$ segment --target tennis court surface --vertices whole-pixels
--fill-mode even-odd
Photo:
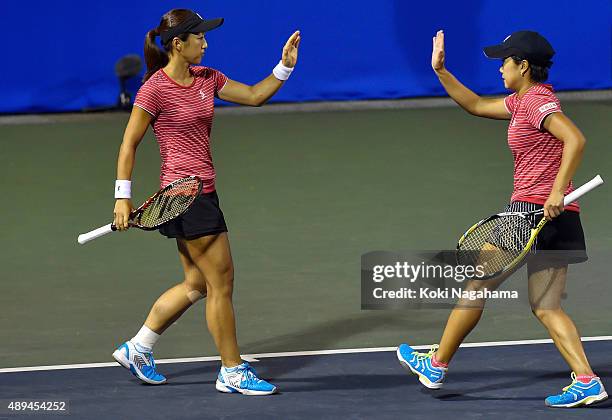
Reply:
[[[428,393],[398,363],[391,349],[400,343],[425,344],[438,342],[449,309],[360,311],[360,256],[368,252],[448,249],[474,220],[503,209],[512,187],[512,159],[506,144],[504,122],[474,121],[457,108],[434,108],[239,115],[218,113],[213,139],[221,206],[227,218],[236,270],[235,300],[239,341],[244,354],[378,348],[388,351],[257,358],[253,364],[259,373],[279,386],[281,394],[267,398],[219,394],[213,387],[219,361],[160,364],[170,383],[160,387],[144,386],[121,367],[6,372],[21,367],[111,362],[113,348],[135,334],[154,300],[170,286],[182,280],[175,243],[154,232],[128,231],[81,246],[76,243],[77,234],[110,221],[116,153],[127,118],[126,114],[77,121],[11,124],[2,127],[0,166],[13,175],[0,181],[12,203],[0,209],[2,219],[20,221],[3,225],[4,247],[0,255],[4,278],[0,284],[0,370],[0,399],[68,400],[71,418],[230,418],[242,414],[262,418],[410,418],[439,417],[522,418],[611,418],[610,402],[579,410],[546,409],[543,399],[570,383],[569,371],[552,344],[476,347],[463,348],[454,360],[444,389]],[[612,311],[607,263],[612,249],[609,188],[604,186],[583,201],[583,222],[592,261],[570,269],[566,306],[584,337],[609,336]],[[564,103],[564,110],[582,127],[589,142],[577,179],[586,180],[596,173],[609,180],[610,101]],[[510,308],[490,307],[468,341],[473,343],[542,339],[547,335],[524,301]],[[199,303],[165,333],[155,349],[157,359],[213,357],[217,354],[203,321],[203,302]],[[134,179],[136,202],[157,189],[159,153],[150,133],[141,144]],[[612,385],[610,340],[585,342],[591,363],[609,389]],[[69,180],[79,180],[77,190],[59,187]]]
[[[555,393],[570,382],[568,376],[559,370],[560,358],[552,343],[486,343],[482,346],[462,348],[455,359],[444,388],[436,391],[427,390],[417,383],[416,377],[405,372],[397,362],[393,349],[371,349],[364,352],[289,356],[259,355],[251,362],[264,377],[272,379],[280,388],[280,393],[270,397],[243,397],[238,395],[218,393],[213,387],[219,365],[217,361],[200,362],[162,363],[159,370],[168,376],[168,383],[161,386],[143,385],[122,367],[105,367],[5,373],[0,373],[3,400],[29,399],[67,402],[68,415],[83,419],[112,418],[132,419],[201,418],[234,418],[243,415],[265,418],[383,419],[448,417],[469,418],[582,418],[609,419],[612,401],[606,401],[588,408],[573,411],[545,408],[543,398],[549,393]],[[606,383],[612,380],[609,356],[612,352],[612,337],[603,337],[595,341],[586,341],[585,346],[595,369]]]

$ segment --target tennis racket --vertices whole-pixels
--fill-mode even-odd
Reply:
[[[530,212],[507,212],[496,214],[480,221],[468,229],[458,241],[456,255],[458,264],[466,266],[479,267],[477,279],[484,280],[496,277],[515,268],[524,259],[534,243],[538,234],[548,221],[543,217],[537,224],[536,222],[539,216],[543,215],[543,209]],[[568,205],[605,182],[598,174],[595,178],[573,191],[564,198],[564,206]]]
[[[145,230],[153,230],[181,215],[190,207],[201,192],[203,184],[201,179],[195,176],[192,176],[174,181],[163,188],[148,199],[139,207],[130,214],[129,221],[129,226],[139,228]],[[97,238],[117,230],[113,223],[111,223],[78,236],[78,243],[83,244]]]

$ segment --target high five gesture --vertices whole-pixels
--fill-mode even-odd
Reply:
[[[433,70],[436,71],[442,70],[444,67],[445,52],[444,49],[444,32],[440,29],[433,38],[432,60],[431,62]]]
[[[448,71],[445,65],[445,35],[443,30],[439,30],[433,38],[431,65],[440,82],[448,94],[455,102],[472,115],[496,119],[509,119],[510,115],[504,105],[504,99],[499,99],[483,98],[478,95],[465,86]]]
[[[300,31],[295,31],[286,42],[282,51],[281,59],[273,69],[272,74],[255,85],[250,86],[230,79],[219,93],[220,98],[227,101],[245,105],[260,106],[267,102],[282,86],[284,82],[288,80],[297,63],[298,57],[298,50],[301,40],[301,35]]]
[[[301,39],[300,31],[295,31],[290,37],[283,48],[282,55],[282,63],[284,66],[292,68],[296,65],[298,56],[298,50]]]

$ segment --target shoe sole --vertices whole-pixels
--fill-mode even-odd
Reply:
[[[139,373],[136,369],[132,369],[131,365],[128,359],[126,359],[124,354],[119,348],[112,353],[113,358],[123,367],[127,369],[135,376],[140,380],[145,383],[152,385],[161,385],[167,382],[165,378],[163,381],[153,381],[147,378],[143,375]]]
[[[419,381],[421,384],[429,389],[437,390],[443,387],[443,382],[437,383],[432,383],[428,378],[417,371],[403,358],[398,348],[396,352],[397,357],[402,367],[407,370],[418,376]]]
[[[579,401],[570,404],[548,405],[546,406],[553,408],[572,408],[582,406],[586,406],[601,402],[608,398],[608,394],[604,390],[604,392],[595,396],[591,396]]]
[[[243,395],[260,396],[269,395],[273,394],[277,392],[277,386],[271,391],[256,391],[252,390],[235,388],[230,386],[227,386],[221,382],[217,379],[215,386],[219,392],[228,393],[239,393]]]

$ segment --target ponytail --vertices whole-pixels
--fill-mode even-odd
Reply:
[[[169,54],[172,50],[172,45],[170,41],[163,45],[163,50],[156,44],[155,40],[162,32],[181,24],[189,17],[193,15],[193,12],[187,9],[173,9],[163,15],[158,27],[147,32],[145,37],[144,52],[145,61],[147,66],[147,70],[142,81],[145,82],[156,72],[167,65],[169,61]],[[176,36],[183,41],[187,40],[189,33],[184,33]]]
[[[143,78],[143,82],[147,81],[155,72],[167,65],[169,61],[168,54],[157,46],[155,39],[160,34],[157,28],[148,31],[145,37],[144,52],[145,61],[147,66],[147,70]]]

